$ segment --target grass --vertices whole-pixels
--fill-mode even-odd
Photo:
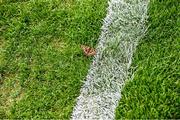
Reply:
[[[83,56],[82,51],[79,46],[83,44],[91,46],[95,46],[99,35],[102,24],[102,19],[105,17],[107,4],[107,0],[18,0],[0,0],[0,119],[9,118],[46,118],[69,119],[75,104],[75,100],[78,95],[83,80],[87,73],[91,59]],[[180,89],[180,85],[179,81],[180,75],[180,62],[179,51],[180,47],[179,42],[179,30],[180,24],[179,13],[179,4],[177,0],[151,0],[149,12],[150,17],[149,20],[150,27],[145,38],[140,43],[134,57],[133,68],[136,68],[133,81],[129,80],[124,89],[122,94],[122,98],[116,111],[116,119],[125,118],[180,118],[180,101],[179,97]]]
[[[83,80],[87,73],[91,59],[84,56],[80,47],[81,44],[85,44],[91,46],[95,46],[100,33],[100,28],[102,25],[102,19],[105,17],[107,4],[107,0],[34,0],[7,0],[3,1],[0,1],[0,118],[48,118],[69,119],[74,106],[76,97],[79,95],[79,91]]]
[[[141,119],[155,119],[159,118],[170,119],[180,118],[180,114],[179,110],[180,106],[180,100],[179,96],[180,90],[180,82],[179,84],[180,76],[180,62],[179,51],[180,47],[179,30],[180,25],[179,12],[179,4],[177,0],[151,0],[150,4],[149,13],[149,20],[148,20],[150,27],[145,38],[140,43],[136,52],[134,56],[133,68],[136,68],[133,80],[129,80],[126,85],[122,93],[122,98],[116,111],[116,119]]]

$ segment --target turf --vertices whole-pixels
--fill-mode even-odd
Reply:
[[[118,108],[116,110],[116,119],[158,119],[174,119],[180,118],[180,83],[180,53],[179,55],[180,46],[179,31],[180,23],[179,12],[180,14],[179,4],[177,0],[151,0],[149,6],[149,18],[148,23],[150,26],[144,39],[140,43],[134,56],[134,61],[132,67],[135,71],[133,80],[128,80],[128,81],[122,93],[122,99],[120,100]]]
[[[0,118],[46,118],[69,119],[74,106],[76,97],[79,95],[79,91],[88,70],[91,59],[84,56],[80,47],[81,44],[85,44],[91,46],[95,46],[100,33],[100,28],[102,25],[102,19],[105,17],[107,4],[107,0],[34,0],[6,0],[4,1],[0,1]]]

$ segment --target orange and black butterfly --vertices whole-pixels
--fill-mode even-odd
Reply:
[[[83,51],[86,56],[94,56],[96,53],[95,49],[88,46],[82,45],[81,46],[81,47]]]

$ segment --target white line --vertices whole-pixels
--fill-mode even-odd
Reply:
[[[128,70],[131,64],[133,54],[136,48],[138,42],[144,35],[147,28],[145,24],[147,19],[148,0],[111,0],[109,3],[108,12],[106,18],[104,19],[104,23],[102,27],[102,31],[101,35],[99,39],[100,40],[97,49],[97,53],[94,59],[88,74],[85,82],[81,89],[81,94],[77,99],[77,103],[74,109],[72,116],[72,120],[97,119],[101,119],[105,120],[106,119],[110,120],[115,118],[115,110],[121,97],[121,91],[126,79],[128,75]]]

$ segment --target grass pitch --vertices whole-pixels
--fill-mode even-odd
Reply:
[[[95,46],[100,33],[100,28],[102,25],[102,19],[106,16],[107,0],[18,0],[1,0],[0,3],[0,118],[48,118],[69,119],[74,106],[76,97],[79,95],[79,91],[83,80],[87,73],[91,59],[84,57],[79,47],[82,43],[91,46]],[[149,22],[150,27],[146,36],[139,45],[134,57],[133,69],[135,68],[135,75],[133,81],[128,82],[124,89],[122,98],[116,111],[116,118],[180,118],[179,108],[180,104],[179,94],[180,90],[180,85],[179,81],[180,75],[180,59],[179,54],[180,44],[179,34],[180,20],[178,17],[179,13],[179,4],[177,0],[151,0],[149,12],[150,17]]]

